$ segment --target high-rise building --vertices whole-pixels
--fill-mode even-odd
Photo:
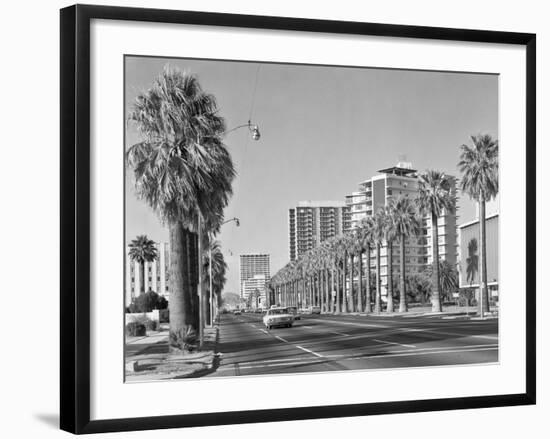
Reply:
[[[246,298],[245,293],[245,281],[252,279],[256,276],[261,275],[265,276],[265,282],[270,281],[270,258],[269,254],[254,253],[256,254],[244,254],[240,255],[240,294],[241,298]]]
[[[131,303],[134,298],[145,292],[153,291],[169,300],[169,288],[168,283],[170,258],[169,245],[166,241],[162,243],[155,243],[158,256],[156,260],[152,262],[145,262],[145,280],[142,279],[142,266],[136,261],[132,261],[128,255],[130,247],[127,247],[126,256],[125,302],[127,307]],[[145,288],[142,287],[143,280]]]
[[[325,240],[342,234],[345,226],[347,208],[345,203],[340,201],[300,201],[297,206],[289,209],[289,256],[291,261],[295,260],[308,251],[316,247]]]
[[[400,195],[409,196],[415,198],[419,191],[417,170],[412,169],[412,164],[405,162],[400,162],[395,166],[380,170],[378,174],[360,183],[358,190],[346,197],[346,204],[349,209],[349,219],[346,231],[354,230],[363,218],[373,215],[380,209],[385,207],[391,198]],[[399,273],[400,258],[404,256],[406,260],[406,273],[412,273],[419,272],[432,263],[432,239],[431,220],[427,216],[423,220],[421,233],[416,237],[405,239],[405,255],[401,255],[398,241],[393,243],[392,250],[394,275]],[[439,254],[440,260],[446,260],[456,266],[457,258],[457,223],[455,213],[443,211],[438,220],[438,232]],[[384,245],[381,249],[381,272],[382,294],[386,292],[387,262],[387,250]],[[454,198],[456,192],[456,180],[452,178],[451,194]],[[371,261],[374,267],[374,253],[373,251]]]

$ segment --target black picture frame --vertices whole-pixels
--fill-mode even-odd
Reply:
[[[62,429],[76,434],[279,421],[411,412],[417,412],[535,404],[536,398],[536,136],[536,34],[321,20],[136,8],[76,5],[60,10],[60,72],[61,104],[60,117],[61,213],[60,232],[61,236],[60,307],[61,322],[60,341],[60,425]],[[348,34],[520,45],[526,48],[526,202],[526,358],[525,393],[488,396],[307,407],[215,413],[188,414],[120,419],[90,420],[90,157],[90,22],[94,19],[170,23],[339,34]]]

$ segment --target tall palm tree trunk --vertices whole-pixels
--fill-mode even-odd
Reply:
[[[144,260],[142,260],[140,266],[141,264],[141,270],[142,278],[141,289],[142,293],[144,293],[146,292],[145,285],[145,278],[146,272],[145,267],[146,261]]]
[[[362,256],[362,252],[359,252],[358,263],[358,280],[359,284],[358,289],[359,289],[357,297],[357,311],[359,312],[363,312],[363,303],[362,299],[363,283],[362,278],[363,280],[363,269]]]
[[[381,309],[380,310],[381,292],[380,267],[380,245],[378,242],[376,245],[376,288],[375,305],[374,312],[376,313],[380,313]]]
[[[387,282],[387,306],[386,311],[389,313],[394,311],[393,300],[393,245],[392,241],[387,241],[387,277],[386,275]]]
[[[400,298],[399,313],[407,312],[407,303],[405,287],[405,236],[401,234],[400,241],[400,288],[399,286],[400,294]]]
[[[370,246],[368,246],[366,250],[366,270],[365,274],[366,278],[365,277],[366,282],[365,301],[365,313],[371,313],[371,287],[370,276],[371,270],[370,263],[371,259],[370,252]]]
[[[313,294],[312,279],[312,275],[308,276],[308,306],[312,306],[313,304]]]
[[[329,271],[328,267],[326,268],[325,269],[325,294],[324,298],[325,306],[325,313],[328,313],[329,303]]]
[[[189,295],[190,311],[194,329],[198,331],[199,323],[199,318],[198,295],[197,296],[196,291],[198,281],[197,246],[197,235],[191,232],[181,224],[180,225],[183,229],[183,233],[187,236],[185,249],[186,253],[187,285],[187,294]]]
[[[433,267],[432,272],[432,312],[442,312],[440,294],[439,263],[439,254],[438,235],[437,216],[433,211],[431,215],[432,235],[432,256],[433,260],[432,263]]]
[[[350,285],[349,302],[348,309],[349,307],[349,312],[355,312],[355,304],[354,283],[354,264],[355,260],[353,252],[350,256]]]
[[[480,316],[483,317],[485,312],[489,312],[489,300],[487,280],[487,267],[486,244],[486,220],[485,201],[481,193],[479,203],[479,239],[481,248],[480,251],[479,263],[480,283]]]
[[[323,310],[324,304],[324,271],[320,269],[319,274],[320,287],[319,290],[319,305],[322,313]]]
[[[331,276],[330,274],[331,282],[331,290],[329,296],[329,312],[332,313],[334,312],[334,294],[335,289],[334,287],[335,283],[334,279],[335,273],[334,267],[332,267],[331,270]]]
[[[321,276],[321,272],[322,271],[318,270],[316,275],[317,277],[317,282],[316,301],[316,306],[321,306],[321,302],[320,304],[321,299],[322,281]]]
[[[343,280],[342,307],[342,312],[344,313],[348,313],[347,302],[347,253],[348,252],[344,253],[343,270]]]
[[[340,287],[341,277],[339,272],[339,268],[337,268],[336,271],[336,280],[337,284],[336,291],[336,298],[335,296],[336,304],[336,308],[335,312],[336,314],[340,314],[341,310],[340,299]]]
[[[189,276],[190,272],[182,267],[187,268],[188,256],[187,252],[189,233],[182,227],[180,223],[176,222],[169,225],[170,255],[169,281],[170,287],[170,299],[169,304],[170,322],[169,341],[171,350],[177,352],[186,352],[194,340],[196,326],[193,318],[191,298],[191,292],[189,289]]]

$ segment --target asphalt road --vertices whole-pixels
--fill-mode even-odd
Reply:
[[[209,376],[228,376],[349,370],[379,368],[397,368],[486,363],[498,363],[498,320],[468,320],[463,318],[447,319],[437,316],[403,316],[393,317],[337,316],[328,315],[302,316],[302,320],[296,321],[292,328],[279,328],[268,331],[262,324],[262,314],[245,314],[239,315],[223,314],[221,320],[218,348],[220,359],[218,370]]]

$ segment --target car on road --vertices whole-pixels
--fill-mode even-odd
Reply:
[[[301,316],[298,311],[297,307],[288,307],[289,312],[294,315],[294,320],[301,320]]]
[[[233,311],[233,314],[236,315],[241,315],[241,310],[237,309]]]
[[[277,308],[269,309],[263,317],[263,322],[265,326],[268,330],[274,327],[278,326],[287,327],[292,327],[294,320],[294,315],[290,312],[288,308],[281,307]]]
[[[310,308],[310,313],[313,314],[321,314],[321,310],[319,306],[313,306],[311,307]]]

